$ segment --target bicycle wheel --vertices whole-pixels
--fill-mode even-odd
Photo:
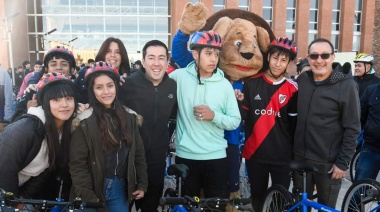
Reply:
[[[350,162],[349,170],[350,174],[350,178],[353,183],[355,179],[356,166],[357,166],[359,155],[360,157],[361,148],[358,148],[355,153],[351,161]]]
[[[376,189],[380,191],[380,183],[374,180],[370,179],[365,179],[357,181],[351,185],[346,194],[343,200],[342,208],[342,212],[362,212],[369,211],[378,206],[378,201],[373,201],[369,202],[364,205],[364,211],[361,210],[361,199],[368,197],[369,196],[365,193],[369,189]]]
[[[294,198],[292,194],[282,186],[280,185],[274,185],[268,189],[263,206],[263,212],[278,212],[285,211],[291,206],[294,204]]]

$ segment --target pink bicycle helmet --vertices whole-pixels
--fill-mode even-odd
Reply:
[[[222,48],[222,40],[220,36],[215,32],[211,30],[209,31],[205,31],[195,32],[191,39],[190,45],[190,49],[193,50],[197,48],[209,47],[214,48],[221,50]]]
[[[111,78],[115,79],[117,83],[119,82],[120,78],[118,71],[110,65],[105,62],[101,61],[97,62],[90,68],[86,71],[85,76],[85,82],[88,86],[89,79],[96,73],[104,73],[111,77]]]
[[[74,90],[74,87],[70,78],[68,78],[61,73],[58,73],[54,72],[52,73],[48,73],[43,75],[39,81],[36,86],[37,100],[37,101],[40,105],[42,102],[42,98],[45,91],[50,87],[55,84],[62,83],[62,84],[66,83],[72,86]]]
[[[277,47],[280,48],[284,49],[290,52],[290,59],[293,60],[296,58],[298,49],[297,45],[291,40],[287,37],[280,37],[274,40],[270,43],[269,48]]]
[[[49,58],[51,58],[56,55],[63,55],[67,56],[69,60],[68,62],[70,63],[71,67],[75,67],[76,65],[75,57],[74,57],[73,53],[69,50],[62,46],[55,46],[46,53],[44,57],[44,66],[47,67],[48,67],[48,62]]]

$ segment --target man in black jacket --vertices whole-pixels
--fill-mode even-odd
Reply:
[[[133,76],[127,77],[121,88],[118,97],[122,104],[130,108],[143,116],[143,122],[142,126],[139,130],[143,141],[146,153],[145,152],[148,169],[148,189],[143,199],[136,201],[136,207],[141,209],[142,212],[148,212],[157,211],[159,203],[159,199],[162,195],[162,191],[164,186],[164,175],[166,152],[168,148],[169,141],[168,130],[168,123],[170,116],[175,117],[176,113],[175,107],[177,100],[176,84],[174,80],[169,78],[166,72],[168,57],[168,50],[165,44],[157,40],[151,40],[143,48],[143,58],[142,63],[144,68]]]
[[[334,70],[332,64],[335,58],[333,45],[326,39],[319,38],[311,42],[308,48],[308,59],[311,70],[303,72],[297,79],[298,86],[299,90],[297,107],[298,113],[296,130],[293,148],[294,156],[295,160],[302,160],[315,165],[319,168],[318,172],[308,174],[307,192],[311,195],[315,184],[318,192],[318,202],[331,207],[335,208],[337,199],[341,185],[342,178],[344,177],[350,161],[354,153],[357,139],[360,133],[360,110],[358,88],[351,74],[343,74],[344,70],[338,63]],[[302,176],[295,173],[295,187],[302,190]]]

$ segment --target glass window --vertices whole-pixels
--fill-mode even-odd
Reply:
[[[287,3],[287,9],[286,28],[287,32],[289,30],[294,30],[295,28],[296,9],[295,1],[293,0],[288,0]]]
[[[272,26],[272,10],[273,6],[272,4],[272,0],[264,0],[263,5],[263,17],[266,22],[271,26]]]
[[[318,0],[310,0],[310,8],[318,8],[319,3]]]
[[[353,47],[352,51],[356,51],[359,52],[360,50],[360,45],[361,35],[359,34],[355,35],[354,33],[353,40]]]
[[[309,25],[309,30],[317,30],[318,28],[318,0],[310,0],[310,8]],[[310,31],[309,32],[310,34]]]
[[[333,44],[334,48],[334,52],[338,52],[339,46],[339,39],[340,35],[338,34],[332,34],[331,37],[331,43]]]
[[[225,9],[225,1],[223,0],[214,0],[214,9],[213,11],[215,12]]]
[[[41,0],[42,15],[37,9],[31,13],[31,18],[35,18],[35,15],[42,16],[43,33],[57,27],[56,32],[48,37],[49,42],[44,42],[45,46],[64,45],[74,48],[76,55],[81,55],[85,62],[88,58],[85,55],[91,54],[93,59],[97,51],[105,39],[112,36],[122,39],[126,44],[129,53],[140,51],[146,42],[153,39],[158,39],[167,44],[170,35],[169,30],[169,21],[168,0],[61,0],[57,1],[47,0]],[[30,36],[30,42],[36,42],[34,37]],[[71,40],[78,36],[78,40],[68,43]],[[37,34],[34,31],[29,33]]]
[[[238,5],[239,9],[248,11],[249,9],[249,0],[239,0],[239,7]]]
[[[189,0],[189,2],[194,3],[199,2],[199,0]]]
[[[355,0],[355,13],[354,26],[354,30],[357,31],[362,31],[360,30],[362,11],[362,0]]]
[[[272,7],[273,3],[272,5],[272,0],[264,0],[263,2],[263,6]]]
[[[338,51],[339,47],[340,29],[340,12],[341,0],[333,0],[333,4],[332,19],[332,30],[331,41],[333,44],[335,48],[335,51]]]
[[[317,35],[316,32],[314,33],[309,33],[308,40],[308,42],[309,44],[316,39],[317,39]]]

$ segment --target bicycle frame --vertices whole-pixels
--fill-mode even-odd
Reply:
[[[297,203],[288,210],[286,211],[290,212],[293,211],[300,206],[301,206],[302,210],[300,211],[306,212],[308,211],[308,207],[310,207],[321,211],[332,212],[340,212],[340,211],[330,207],[324,205],[313,201],[308,199],[307,198],[307,193],[301,193],[302,195],[302,200]]]

